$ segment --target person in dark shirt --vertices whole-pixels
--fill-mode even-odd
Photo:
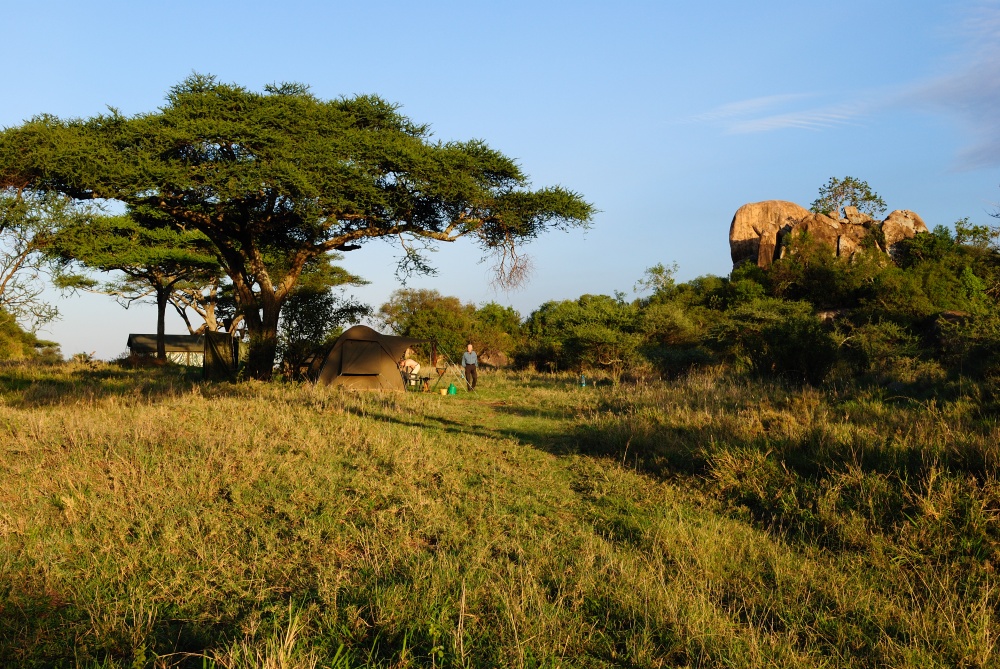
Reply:
[[[469,343],[466,351],[462,357],[462,361],[465,371],[465,378],[467,385],[467,390],[471,391],[475,390],[477,384],[478,358],[476,353],[473,348],[473,344]]]

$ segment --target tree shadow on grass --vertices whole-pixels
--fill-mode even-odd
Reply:
[[[346,406],[342,410],[355,416],[419,430],[425,433],[470,436],[491,440],[509,439],[554,454],[567,454],[573,451],[571,434],[555,433],[538,428],[505,426],[490,427],[479,425],[471,425],[466,422],[429,414],[425,414],[417,418],[382,411]]]
[[[188,393],[201,382],[201,369],[172,366],[155,369],[126,369],[109,365],[88,366],[69,370],[62,366],[10,365],[0,367],[0,400],[9,407],[30,408],[86,403],[111,397],[147,403]]]
[[[30,576],[22,580],[0,582],[0,667],[116,666],[147,666],[150,660],[146,654],[157,653],[171,656],[176,660],[169,666],[184,667],[204,667],[201,654],[204,649],[227,643],[226,625],[209,622],[201,623],[182,617],[173,617],[163,609],[148,619],[123,610],[120,618],[108,628],[96,630],[88,603],[78,601],[73,593],[56,591]]]

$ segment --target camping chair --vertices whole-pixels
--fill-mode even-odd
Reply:
[[[423,372],[422,368],[417,371],[410,371],[400,370],[401,375],[405,386],[419,386],[424,393],[430,389],[429,383],[431,376]]]

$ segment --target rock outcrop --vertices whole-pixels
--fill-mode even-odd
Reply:
[[[884,248],[878,240],[877,247],[891,254],[898,242],[928,230],[923,221],[914,211],[895,210],[883,221],[878,221],[852,207],[844,207],[844,218],[836,219],[826,215],[813,213],[794,203],[776,200],[741,205],[735,214],[730,227],[731,256],[735,266],[750,260],[762,268],[768,267],[784,252],[782,241],[786,236],[806,232],[814,239],[826,246],[838,257],[851,257],[861,246],[862,240],[874,229],[881,229],[884,240]]]

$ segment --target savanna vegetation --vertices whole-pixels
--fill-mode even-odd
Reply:
[[[1000,482],[997,477],[1000,338],[998,229],[964,220],[901,243],[888,255],[877,224],[851,262],[804,236],[792,239],[769,270],[743,264],[727,276],[676,282],[676,265],[646,269],[634,291],[547,302],[525,317],[497,303],[474,305],[427,290],[401,289],[376,311],[342,292],[365,281],[336,267],[337,255],[373,238],[399,236],[403,270],[427,271],[419,245],[472,236],[510,282],[522,277],[519,244],[552,227],[585,226],[594,211],[578,194],[559,188],[532,191],[515,163],[479,142],[442,144],[378,97],[320,101],[299,85],[272,86],[260,94],[196,75],[172,90],[162,111],[126,118],[115,112],[78,122],[42,117],[0,133],[0,662],[19,667],[815,667],[997,667]],[[36,332],[58,314],[42,297],[47,275],[64,289],[103,291],[123,301],[156,300],[160,324],[171,304],[195,332],[222,329],[248,340],[253,351],[240,383],[204,383],[194,371],[169,364],[139,369],[77,356],[68,362]],[[469,340],[495,369],[474,394],[359,394],[295,381],[293,372],[335,338],[341,326],[367,316],[398,334],[434,340],[453,360]],[[813,210],[831,212],[849,204],[877,214],[886,204],[863,182],[849,177],[824,184]],[[88,200],[119,200],[125,212],[113,216]]]
[[[578,385],[576,375],[502,371],[486,375],[478,394],[365,394],[303,384],[263,383],[203,384],[173,367],[134,371],[102,363],[43,366],[9,363],[0,370],[0,425],[3,447],[0,495],[0,661],[7,666],[44,667],[549,667],[779,667],[995,667],[998,625],[995,571],[1000,543],[996,416],[973,384],[927,400],[876,385],[816,387],[710,370],[694,371],[670,383]]]

